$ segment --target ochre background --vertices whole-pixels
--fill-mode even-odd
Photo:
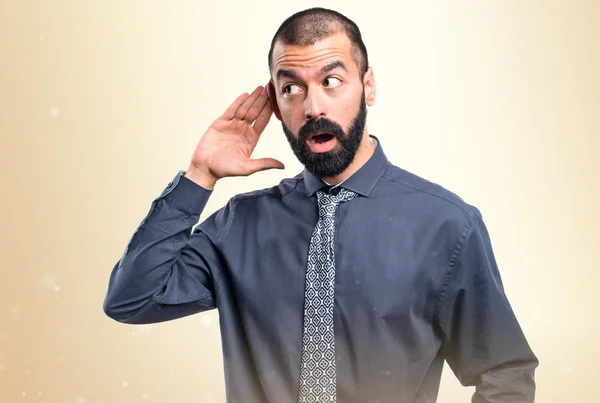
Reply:
[[[224,402],[224,385],[217,311],[213,311],[167,323],[143,326],[122,325],[103,315],[102,304],[110,272],[151,203],[180,169],[184,169],[203,130],[240,94],[268,81],[267,56],[270,39],[281,22],[295,11],[318,3],[256,0],[247,2],[159,1],[48,1],[0,0],[0,107],[2,216],[0,298],[0,403],[29,402],[102,403],[136,402],[199,403]],[[537,372],[537,402],[599,402],[599,253],[600,49],[600,2],[564,0],[415,2],[407,1],[327,1],[319,4],[338,9],[357,22],[363,33],[378,86],[378,101],[369,111],[369,130],[380,138],[390,161],[451,190],[483,211],[509,298],[541,365]],[[263,172],[247,178],[231,178],[220,181],[201,219],[222,206],[233,194],[276,184],[283,176],[293,176],[302,169],[289,148],[278,121],[273,118],[254,155],[280,158],[287,170]],[[440,391],[440,403],[469,402],[472,389],[462,387],[447,369]]]

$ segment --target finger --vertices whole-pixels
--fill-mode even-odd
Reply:
[[[270,102],[266,102],[262,110],[256,119],[253,125],[254,131],[259,135],[264,131],[270,120],[273,113]]]
[[[252,123],[263,109],[265,105],[268,101],[268,97],[267,92],[265,87],[261,92],[249,109],[243,119],[249,123]]]
[[[242,104],[237,110],[235,113],[235,118],[242,120],[246,114],[248,110],[262,91],[263,86],[258,86]]]
[[[235,113],[244,102],[249,96],[249,94],[247,93],[243,93],[226,109],[222,116],[222,118],[229,120],[233,119],[235,115]]]
[[[262,158],[258,159],[250,159],[247,163],[245,167],[249,175],[253,173],[270,169],[284,169],[285,167],[283,163],[275,159],[271,158]]]

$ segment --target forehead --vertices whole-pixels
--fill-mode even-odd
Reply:
[[[335,60],[339,60],[343,61],[347,69],[351,69],[356,68],[352,58],[352,44],[348,37],[343,33],[332,35],[321,40],[312,45],[307,46],[289,45],[277,41],[273,47],[272,62],[272,73],[274,77],[276,73],[281,68],[289,69],[308,70],[318,69],[322,66]]]

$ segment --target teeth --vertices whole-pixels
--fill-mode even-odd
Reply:
[[[315,144],[316,142],[315,138],[313,138],[315,137],[311,138],[310,142],[312,143],[310,144]]]

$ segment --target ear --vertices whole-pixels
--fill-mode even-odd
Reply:
[[[363,79],[363,83],[365,94],[365,101],[368,106],[373,106],[375,102],[376,94],[376,88],[373,71],[372,67],[368,67]]]
[[[275,88],[272,79],[271,79],[267,85],[267,93],[271,107],[271,108],[277,119],[281,121],[281,115],[277,102]]]

